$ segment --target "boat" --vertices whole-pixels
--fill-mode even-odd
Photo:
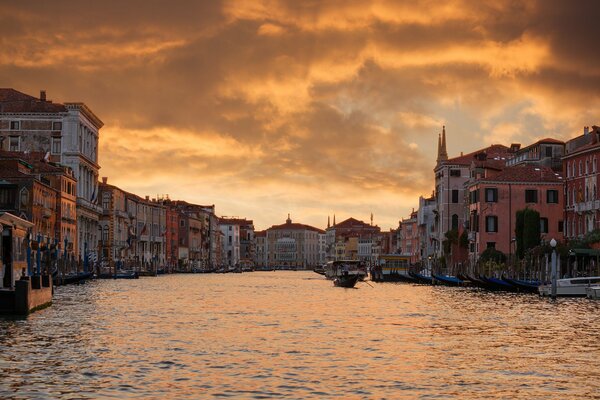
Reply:
[[[93,273],[89,272],[79,272],[81,273],[69,274],[63,276],[58,276],[53,279],[55,286],[59,286],[84,282],[89,279],[93,279]]]
[[[315,267],[313,270],[313,272],[317,273],[317,274],[325,276],[325,271],[324,267]]]
[[[588,287],[600,285],[600,276],[594,277],[565,278],[556,280],[556,295],[563,297],[584,297],[587,295],[586,290]],[[539,286],[539,294],[542,296],[551,296],[552,292],[552,283],[548,283]]]
[[[120,270],[115,273],[106,273],[98,275],[98,278],[103,279],[136,279],[140,278],[138,272],[130,270]]]
[[[409,275],[410,257],[397,254],[384,254],[379,256],[378,265],[374,266],[371,271],[371,280],[381,282],[415,282],[415,279]]]
[[[522,280],[505,277],[503,276],[501,279],[506,282],[515,287],[519,292],[534,293],[538,293],[538,288],[541,284],[541,282],[536,280]]]
[[[347,275],[345,276],[341,276],[334,278],[333,282],[335,286],[340,287],[349,288],[353,288],[356,284],[360,276],[356,275]]]
[[[443,275],[432,274],[435,283],[440,283],[444,285],[451,286],[461,286],[464,282],[458,278],[453,276],[449,276]]]
[[[486,285],[486,289],[494,291],[501,291],[518,292],[517,288],[508,282],[498,278],[492,277],[479,276],[479,279]]]
[[[586,287],[586,297],[592,299],[599,300],[600,298],[600,286],[588,286],[590,287]]]
[[[357,281],[365,278],[367,274],[365,265],[361,261],[355,260],[340,260],[338,261],[331,261],[326,264],[324,268],[325,272],[325,276],[329,279],[333,280],[335,286],[349,288],[354,287]]]
[[[433,284],[433,279],[431,276],[413,272],[409,270],[409,276],[413,278],[414,278],[415,282],[418,283],[425,284],[429,284],[429,285]]]

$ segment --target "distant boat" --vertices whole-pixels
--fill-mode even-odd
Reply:
[[[345,276],[341,276],[334,278],[333,282],[335,286],[340,287],[349,288],[353,288],[356,284],[359,279],[359,275],[347,275]]]
[[[600,284],[600,277],[582,277],[580,278],[573,278],[557,279],[556,284],[556,295],[563,297],[569,296],[572,297],[586,297],[586,288]],[[542,296],[551,296],[552,292],[552,283],[539,285],[539,294]]]
[[[325,276],[325,271],[324,267],[316,267],[313,269],[313,273],[314,272],[321,275]]]
[[[435,281],[448,286],[459,286],[463,284],[464,282],[458,278],[453,276],[449,276],[443,275],[432,274],[432,278],[433,277]]]
[[[81,273],[69,274],[63,277],[59,276],[53,278],[55,286],[58,286],[77,283],[81,283],[93,278],[93,273],[89,272],[79,272]]]
[[[429,285],[433,284],[433,279],[431,276],[413,272],[409,272],[409,276],[413,278],[418,283],[425,284],[429,284]]]
[[[355,260],[340,260],[338,261],[331,261],[326,264],[324,268],[326,277],[333,280],[335,286],[349,288],[354,287],[357,281],[364,279],[367,275],[366,267],[361,261]]]
[[[410,263],[410,256],[406,256],[398,254],[381,254],[379,258],[378,264],[371,269],[371,280],[381,282],[415,282],[415,279],[411,277],[409,273]]]

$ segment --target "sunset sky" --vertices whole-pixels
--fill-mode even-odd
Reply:
[[[582,133],[584,125],[600,125],[598,94],[600,87],[600,55],[597,38],[600,2],[596,1],[327,1],[148,1],[4,1],[0,2],[0,87],[11,87],[36,97],[43,88],[54,102],[84,101],[104,122],[100,142],[100,176],[108,176],[110,183],[142,196],[159,194],[202,204],[216,204],[218,215],[253,218],[257,230],[284,222],[289,212],[293,220],[323,228],[334,213],[338,222],[351,216],[366,221],[374,214],[374,222],[384,229],[394,227],[418,205],[418,196],[432,194],[438,132],[445,124],[450,157],[492,144],[531,143],[545,136],[565,140]]]

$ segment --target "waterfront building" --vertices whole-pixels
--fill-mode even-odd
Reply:
[[[419,200],[419,207],[417,211],[417,226],[419,238],[419,257],[423,265],[424,265],[430,268],[435,255],[435,232],[435,217],[436,203],[435,194],[431,194],[433,196],[426,198],[420,195]]]
[[[417,216],[417,212],[413,209],[409,218],[403,219],[399,223],[400,229],[400,246],[401,256],[409,257],[411,265],[417,263],[421,258],[419,239],[419,229]]]
[[[36,264],[39,268],[48,267],[51,254],[47,251],[51,248],[57,249],[58,236],[57,225],[57,207],[59,195],[57,190],[50,186],[49,182],[38,177],[32,165],[26,163],[19,160],[0,160],[0,212],[7,212],[23,220],[31,222],[30,233],[30,242],[32,250],[32,267]],[[42,267],[42,258],[46,258],[44,264]]]
[[[225,264],[230,267],[237,266],[240,260],[240,225],[236,222],[239,220],[235,218],[228,218],[224,217],[219,219],[219,226],[224,238],[223,249],[225,256]]]
[[[255,243],[255,248],[254,263],[257,268],[261,268],[265,267],[267,263],[266,234],[266,229],[261,231],[257,231],[254,233]]]
[[[457,231],[465,227],[468,220],[466,213],[465,185],[470,178],[470,168],[473,161],[481,161],[494,159],[504,164],[510,158],[515,150],[502,145],[492,145],[483,149],[467,154],[461,153],[459,157],[449,158],[446,148],[446,135],[444,126],[442,133],[438,138],[438,152],[436,164],[434,169],[435,177],[435,221],[434,234],[431,238],[437,259],[443,255],[442,245],[448,232],[452,230]]]
[[[48,154],[48,160],[70,167],[77,182],[77,240],[72,241],[78,246],[74,249],[76,256],[82,257],[85,251],[94,252],[98,243],[99,223],[101,209],[97,204],[98,191],[97,187],[99,166],[98,161],[98,146],[99,130],[104,124],[84,103],[76,102],[60,104],[47,100],[45,91],[41,91],[39,99],[13,89],[3,88],[0,91],[0,142],[3,150],[26,152],[43,152]]]
[[[115,186],[108,184],[108,178],[103,176],[102,181],[99,185],[99,197],[102,210],[100,221],[99,260],[104,272],[114,271],[114,268],[122,268],[128,257],[127,250],[131,248],[135,230],[133,223],[132,225],[133,213],[131,216],[127,211],[127,192]]]
[[[600,228],[600,197],[598,191],[598,163],[600,159],[600,127],[592,125],[591,129],[585,126],[583,134],[566,142],[565,154],[562,160],[565,180],[564,197],[565,210],[564,215],[565,227],[564,231],[566,239],[572,239],[581,237],[587,233]]]
[[[56,190],[57,195],[56,204],[56,214],[55,229],[49,241],[60,250],[59,257],[74,257],[74,250],[77,246],[76,193],[76,181],[70,168],[47,160],[46,154],[38,152],[12,152],[0,151],[0,160],[13,160],[4,164],[4,169],[18,169],[17,164],[28,165],[31,169],[23,169],[28,174],[33,174],[41,181]],[[22,187],[18,197],[23,201],[31,193],[26,189]],[[37,232],[33,232],[33,240],[37,240]],[[23,213],[20,218],[28,218]]]
[[[311,269],[319,265],[319,234],[326,234],[323,230],[308,225],[297,223],[293,223],[289,215],[286,222],[280,225],[274,225],[266,230],[267,267],[273,267],[299,269]]]
[[[179,252],[178,245],[179,247],[179,224],[178,226],[179,209],[170,202],[163,202],[166,208],[165,211],[166,228],[165,237],[165,266],[170,272],[178,266]],[[168,200],[168,196],[167,198],[162,200]]]
[[[351,217],[339,223],[335,223],[335,215],[334,221],[332,226],[328,226],[326,230],[326,246],[328,250],[327,260],[358,259],[370,263],[376,261],[380,253],[381,243],[381,232],[380,228],[372,223],[372,215],[371,218],[371,225]]]
[[[523,163],[508,167],[491,161],[474,166],[472,171],[473,178],[466,187],[469,193],[470,230],[469,239],[469,256],[472,263],[477,261],[482,252],[489,248],[494,248],[509,256],[515,253],[515,232],[517,211],[529,208],[540,212],[540,228],[542,241],[548,242],[553,238],[560,242],[563,237],[563,198],[561,194],[563,187],[563,177],[549,167]]]

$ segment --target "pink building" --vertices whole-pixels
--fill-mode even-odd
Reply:
[[[600,228],[600,199],[598,195],[598,161],[600,157],[600,127],[593,126],[591,130],[587,127],[584,128],[584,134],[567,142],[565,155],[563,159],[563,169],[566,180],[564,195],[565,207],[565,236],[569,239],[580,237],[593,230]]]
[[[399,246],[402,255],[410,257],[411,264],[418,262],[421,258],[419,239],[419,229],[417,217],[417,211],[413,210],[409,218],[400,221],[400,233]]]
[[[516,212],[527,207],[540,212],[541,235],[543,240],[548,241],[553,238],[560,242],[563,238],[563,178],[549,167],[524,164],[502,168],[494,164],[473,169],[473,178],[468,186],[469,196],[470,226],[470,243],[469,254],[472,261],[476,261],[483,251],[487,248],[492,247],[510,256],[515,253],[515,241]]]

